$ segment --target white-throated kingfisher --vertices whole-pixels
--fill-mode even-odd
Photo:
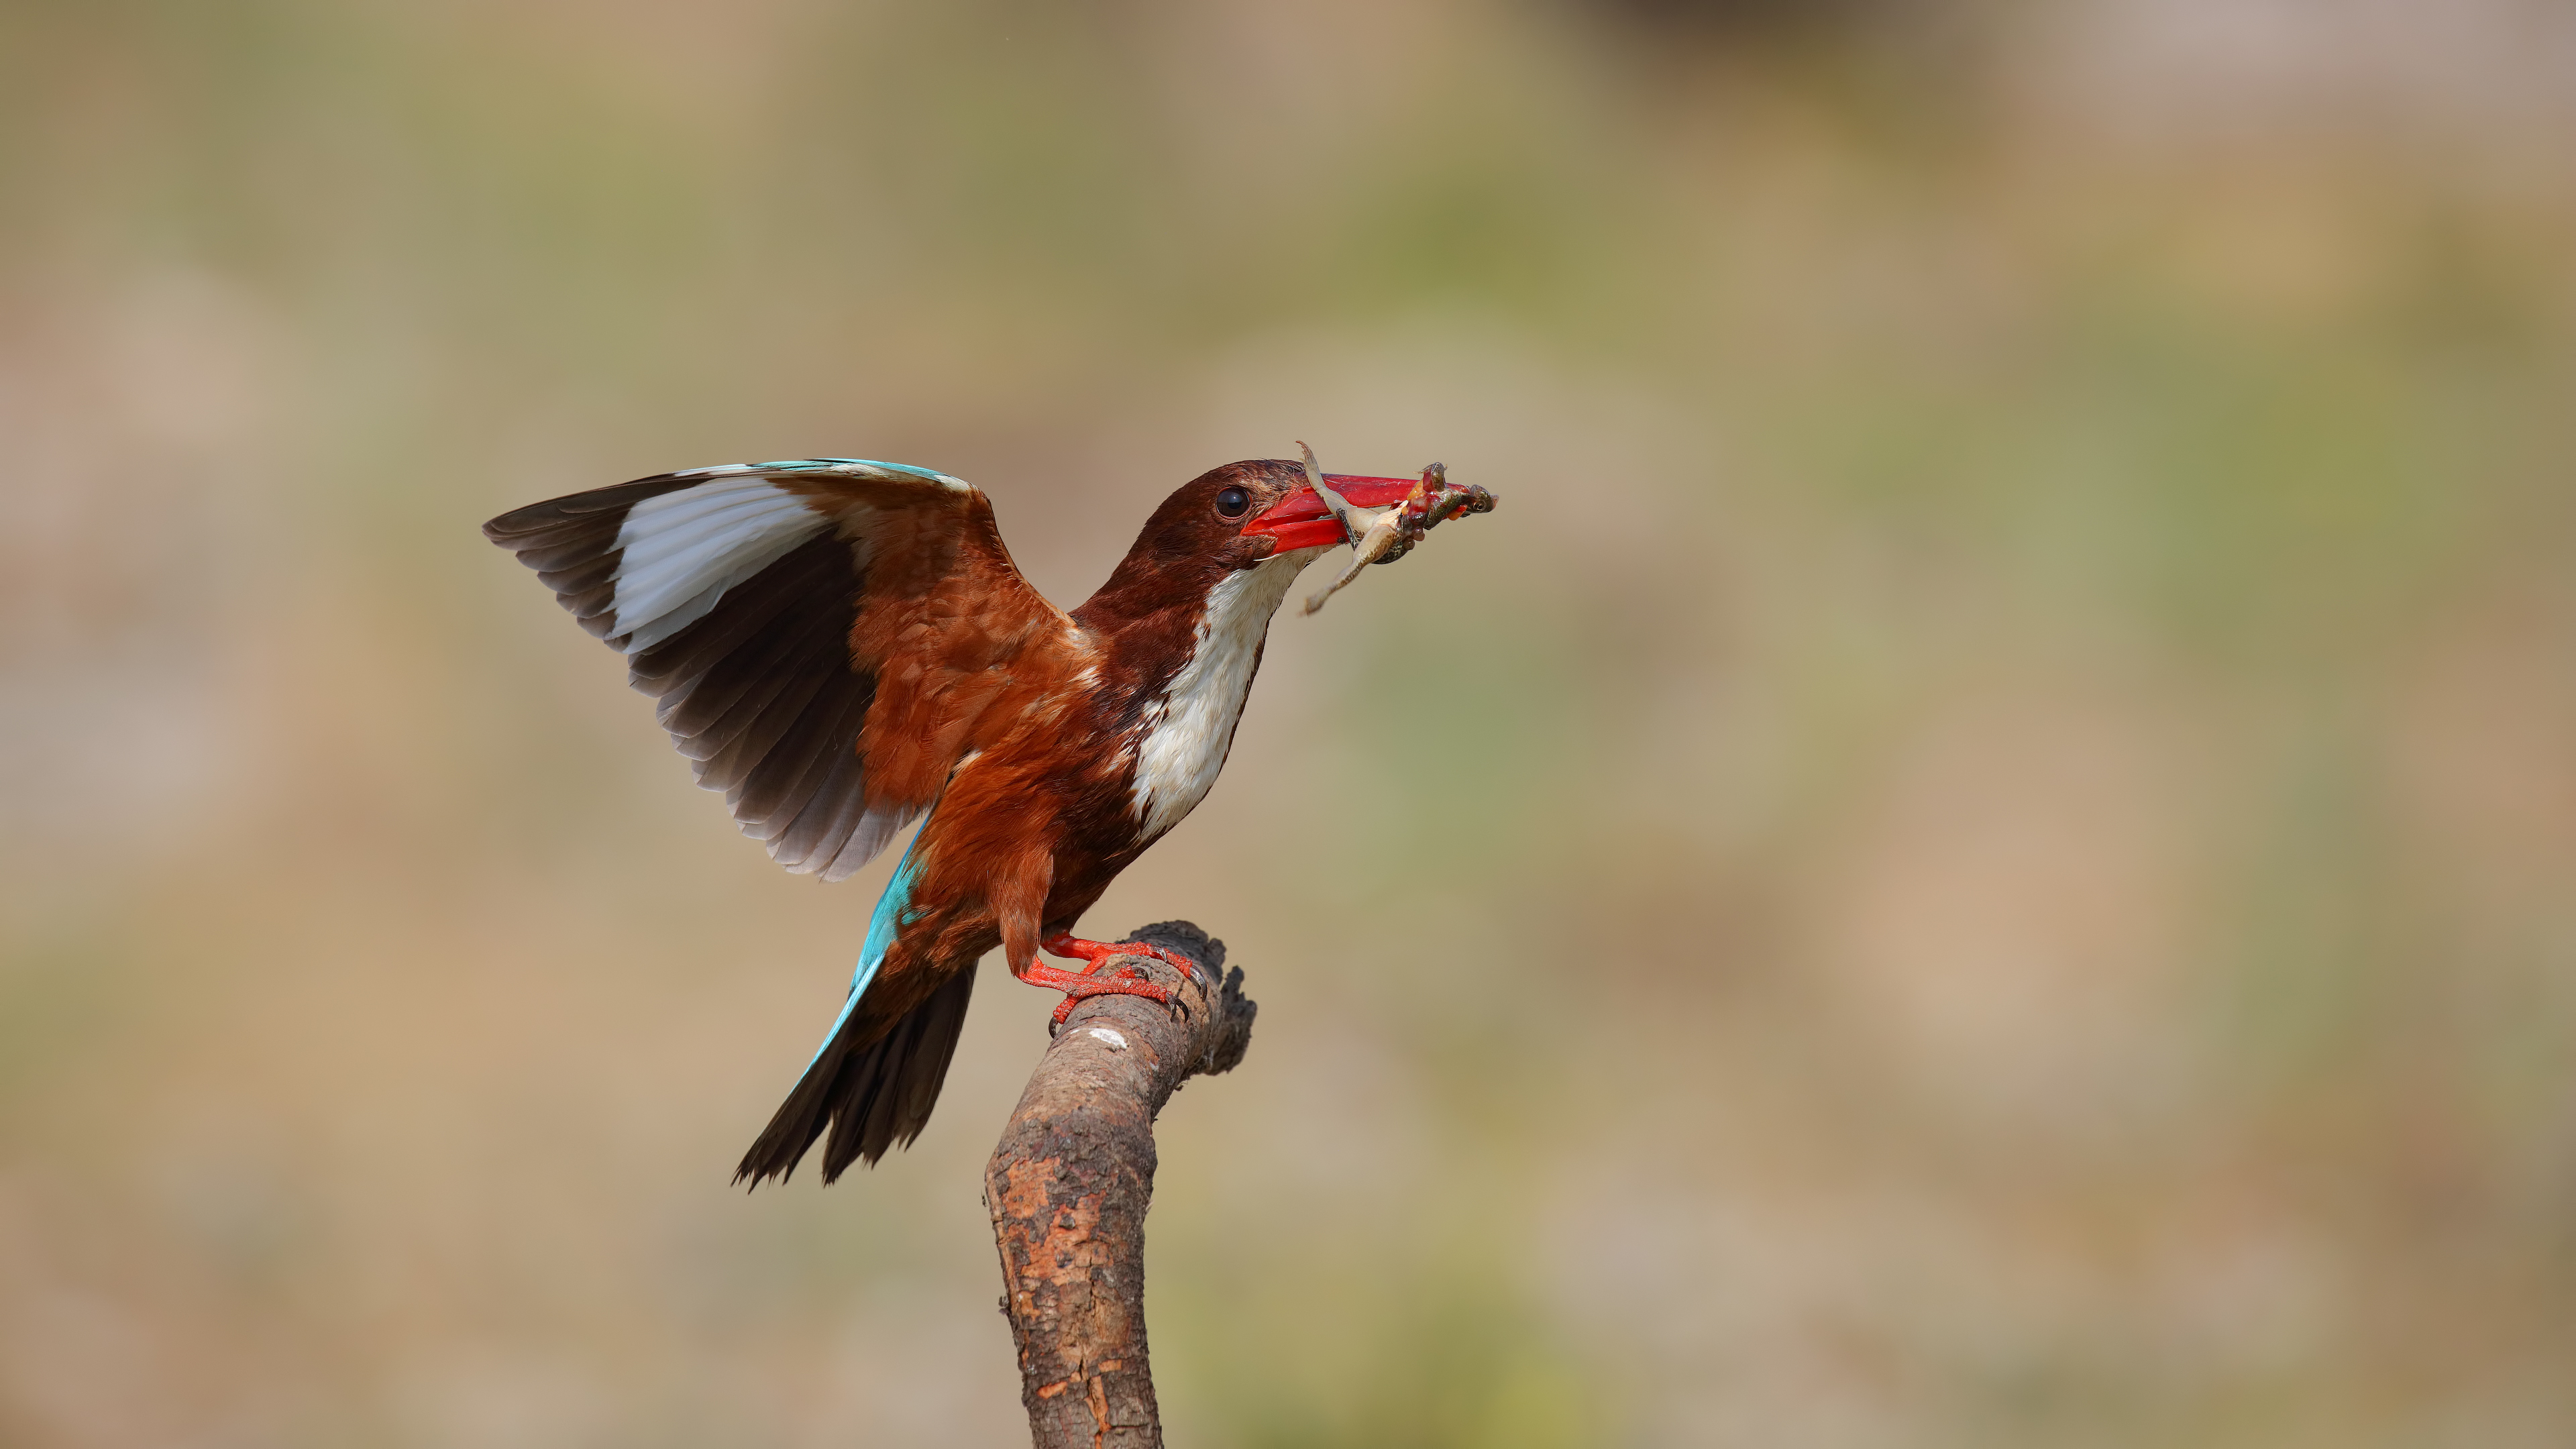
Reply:
[[[979,957],[999,945],[1018,979],[1066,993],[1056,1019],[1083,997],[1118,992],[1169,1002],[1167,991],[1136,973],[1093,974],[1115,948],[1071,934],[1114,877],[1201,802],[1223,766],[1275,612],[1303,566],[1351,537],[1343,507],[1422,506],[1434,482],[1321,474],[1292,461],[1243,461],[1212,470],[1167,497],[1103,587],[1070,613],[1044,600],[1016,571],[983,493],[942,472],[865,460],[819,459],[686,470],[531,505],[490,520],[484,533],[533,568],[588,631],[620,650],[703,787],[724,791],[738,825],[790,870],[837,881],[862,867],[907,823],[927,815],[876,905],[842,1013],[794,1089],[739,1165],[737,1179],[785,1178],[820,1137],[825,1182],[916,1137],[928,1121],[961,1029]],[[1436,521],[1461,504],[1442,477]],[[1040,952],[1087,962],[1082,972],[1044,965]]]

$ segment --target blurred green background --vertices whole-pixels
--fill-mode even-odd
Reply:
[[[928,1136],[872,1174],[743,1196],[726,1177],[834,1013],[885,863],[836,889],[780,874],[690,779],[621,672],[475,524],[508,506],[678,466],[825,453],[928,463],[978,481],[1042,590],[1082,598],[1165,491],[1214,464],[1314,444],[1336,470],[1404,473],[1436,458],[1504,503],[1309,619],[1281,618],[1224,785],[1089,918],[1097,934],[1185,915],[1226,937],[1264,1011],[1248,1065],[1175,1100],[1150,1235],[1153,1342],[1174,1442],[1211,1446],[2566,1446],[2576,1428],[2576,10],[2535,0],[2202,0],[953,4],[8,0],[0,37],[0,1442],[15,1447],[997,1445],[1024,1433],[978,1178],[1054,1000],[990,975]]]

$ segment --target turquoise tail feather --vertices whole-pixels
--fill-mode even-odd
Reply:
[[[878,900],[846,1000],[823,1044],[738,1168],[736,1181],[784,1180],[811,1146],[823,1139],[823,1180],[828,1183],[854,1162],[874,1162],[889,1150],[911,1142],[926,1124],[962,1029],[974,982],[973,962],[946,973],[926,998],[891,1023],[862,1017],[857,1011],[902,932],[922,919],[913,896],[921,866],[917,833]]]
[[[916,854],[922,833],[916,832],[874,908],[845,1003],[808,1064],[808,1071],[845,1026],[880,967],[901,928],[915,918],[909,908],[919,869]]]

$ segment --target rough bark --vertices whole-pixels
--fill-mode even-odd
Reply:
[[[1223,973],[1224,946],[1187,922],[1142,927],[1125,939],[1160,946],[1199,962],[1203,970],[1189,975],[1150,957],[1120,957],[1102,965],[1103,972],[1134,965],[1174,992],[1180,1011],[1131,996],[1096,997],[1078,1004],[1047,1048],[988,1165],[984,1197],[993,1222],[1006,1286],[1001,1308],[1011,1323],[1036,1449],[1142,1449],[1162,1443],[1143,1314],[1143,1228],[1157,1162],[1152,1120],[1187,1076],[1228,1071],[1243,1058],[1257,1007],[1241,995],[1242,972]]]

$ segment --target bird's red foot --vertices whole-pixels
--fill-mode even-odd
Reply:
[[[1052,1026],[1061,1027],[1073,1007],[1083,1000],[1102,995],[1134,995],[1171,1009],[1175,1002],[1171,991],[1133,967],[1123,967],[1105,976],[1093,974],[1111,957],[1121,955],[1148,955],[1194,973],[1195,964],[1171,952],[1138,943],[1105,943],[1084,941],[1066,934],[1047,938],[1041,945],[1050,954],[1084,959],[1088,963],[1083,971],[1069,971],[1045,965],[1033,958],[1025,968],[1014,968],[1014,975],[1023,982],[1066,993],[1051,1017]]]
[[[1154,1001],[1169,1010],[1175,1005],[1169,990],[1130,970],[1123,970],[1110,978],[1081,977],[1082,985],[1070,989],[1051,1015],[1051,1027],[1060,1028],[1076,1005],[1092,996],[1111,995],[1133,995]]]
[[[1066,932],[1043,939],[1040,946],[1050,955],[1085,960],[1085,974],[1095,973],[1107,959],[1122,955],[1144,955],[1160,960],[1189,975],[1197,976],[1200,970],[1196,963],[1184,955],[1142,942],[1108,943],[1080,939]]]
[[[1026,968],[1013,970],[1016,977],[1029,984],[1066,993],[1053,1014],[1050,1022],[1059,1028],[1075,1005],[1084,1000],[1101,995],[1132,995],[1151,1000],[1170,1009],[1174,999],[1169,989],[1150,980],[1140,971],[1128,966],[1104,977],[1052,967],[1032,960]]]

